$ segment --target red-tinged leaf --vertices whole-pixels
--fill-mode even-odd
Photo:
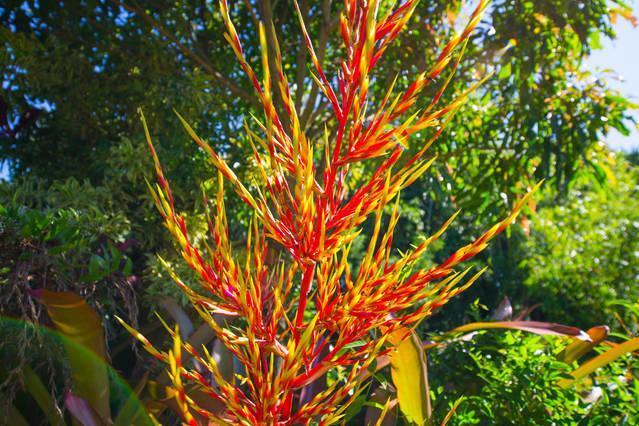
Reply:
[[[591,339],[590,342],[580,340],[576,340],[571,343],[558,355],[558,359],[567,363],[571,363],[579,359],[606,339],[609,334],[609,327],[605,326],[598,326],[590,328],[587,332]]]
[[[534,305],[529,307],[525,309],[514,317],[513,320],[516,321],[521,321],[525,319],[527,317],[536,309],[540,306],[540,304],[536,304]]]
[[[97,412],[86,399],[77,396],[70,392],[66,392],[64,400],[65,406],[72,416],[76,420],[83,426],[104,426],[108,424]]]
[[[454,329],[449,333],[456,333],[469,332],[487,329],[507,329],[520,330],[542,335],[554,335],[574,337],[583,341],[590,342],[592,338],[585,332],[578,328],[555,323],[532,321],[504,321],[500,322],[477,322],[464,325]]]
[[[71,370],[74,386],[74,393],[80,397],[86,399],[102,419],[110,419],[109,382],[107,373],[105,340],[102,324],[99,316],[81,297],[73,293],[65,292],[55,292],[42,289],[32,291],[31,294],[44,304],[55,327],[65,338],[63,342]]]
[[[406,328],[399,328],[390,335],[388,341],[396,347],[389,354],[392,381],[397,391],[397,397],[401,411],[408,421],[420,425],[430,424],[431,414],[430,396],[428,382],[426,356],[419,339],[414,332]]]
[[[562,379],[558,383],[559,386],[563,388],[567,388],[576,382],[592,373],[599,368],[605,366],[623,356],[634,351],[639,350],[639,337],[637,337],[613,347],[607,351],[581,365],[581,366],[571,373],[571,378]]]

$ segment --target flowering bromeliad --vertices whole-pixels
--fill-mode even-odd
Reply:
[[[209,220],[211,240],[201,251],[190,237],[183,217],[176,211],[170,189],[144,124],[159,181],[152,191],[166,225],[180,247],[183,257],[199,278],[203,291],[199,294],[170,272],[193,306],[242,366],[232,378],[225,378],[206,347],[192,347],[173,332],[174,349],[164,352],[154,348],[144,337],[135,333],[154,357],[169,364],[175,398],[187,424],[198,424],[201,419],[214,424],[279,425],[305,424],[313,420],[323,424],[336,423],[364,385],[366,371],[377,357],[393,349],[387,337],[400,327],[412,327],[474,282],[481,273],[464,280],[469,270],[457,271],[456,266],[480,252],[515,219],[527,196],[516,205],[510,215],[472,243],[454,252],[446,261],[429,269],[415,270],[414,264],[453,221],[453,216],[435,234],[409,252],[391,259],[393,231],[398,221],[398,193],[421,176],[435,159],[424,158],[427,150],[476,85],[443,107],[438,103],[460,61],[465,46],[488,1],[480,0],[464,29],[444,46],[431,69],[418,75],[404,92],[394,93],[394,83],[373,109],[368,94],[371,72],[414,13],[417,0],[408,0],[382,13],[379,0],[345,0],[340,24],[345,53],[336,79],[325,75],[297,6],[300,24],[314,68],[313,78],[330,105],[335,120],[318,141],[309,140],[302,127],[283,67],[277,42],[267,43],[267,30],[275,40],[274,28],[259,27],[264,75],[260,81],[244,54],[225,0],[219,2],[226,29],[226,37],[255,90],[265,115],[247,133],[262,180],[261,188],[249,192],[222,158],[180,117],[188,133],[208,155],[220,178],[213,218]],[[245,260],[241,263],[233,253],[227,232],[223,179],[255,213],[248,234]],[[365,219],[374,215],[375,223],[368,247],[356,273],[349,268],[349,250]],[[373,159],[382,163],[365,184],[350,190],[346,184],[352,164]],[[405,147],[413,134],[430,127],[434,136],[420,145],[417,153],[405,159]],[[203,408],[188,393],[194,386],[224,406],[218,413]],[[415,112],[415,103],[423,89],[445,73],[434,99]],[[325,389],[313,394],[302,390],[332,372]],[[381,229],[384,206],[394,204],[385,230]],[[266,261],[269,251],[284,253],[276,266]],[[197,361],[197,369],[182,364],[183,352]],[[276,108],[275,95],[282,104]]]

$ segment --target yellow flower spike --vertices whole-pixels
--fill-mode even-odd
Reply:
[[[212,164],[228,179],[229,179],[239,196],[250,206],[257,212],[260,214],[261,210],[249,191],[244,187],[235,174],[230,168],[225,161],[220,158],[212,149],[209,145],[199,137],[188,123],[180,114],[176,112],[178,118],[189,135],[198,145],[208,153]]]
[[[150,354],[157,359],[162,360],[167,360],[167,354],[156,349],[155,348],[146,337],[130,326],[119,317],[115,316],[116,320],[134,337],[141,343],[146,351]]]

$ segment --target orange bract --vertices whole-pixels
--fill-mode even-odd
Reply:
[[[481,272],[462,283],[468,271],[455,272],[457,265],[485,249],[487,242],[513,222],[530,193],[515,206],[511,214],[475,241],[453,253],[445,262],[429,269],[413,270],[414,264],[451,223],[454,216],[432,236],[394,262],[391,258],[393,232],[398,220],[398,200],[394,204],[387,228],[382,230],[383,209],[427,170],[434,160],[423,157],[450,118],[479,83],[445,106],[437,105],[459,63],[464,47],[489,1],[480,0],[465,29],[447,43],[431,69],[418,75],[405,92],[393,95],[394,84],[374,109],[368,91],[370,75],[383,53],[409,21],[418,1],[408,0],[380,17],[379,0],[345,0],[340,25],[345,55],[336,79],[326,77],[296,3],[302,29],[315,70],[313,79],[328,100],[334,119],[330,132],[327,126],[320,145],[305,136],[282,64],[273,28],[259,27],[264,75],[261,82],[245,57],[225,0],[219,2],[227,31],[225,35],[256,92],[265,114],[255,130],[246,128],[265,191],[249,192],[222,158],[181,118],[190,137],[209,154],[211,163],[219,172],[219,188],[210,225],[211,242],[202,253],[190,239],[184,219],[176,210],[171,192],[144,124],[159,181],[152,190],[158,208],[188,265],[195,271],[206,293],[197,293],[170,272],[197,312],[243,367],[233,380],[224,379],[213,356],[204,347],[194,348],[179,339],[179,333],[170,331],[175,340],[174,349],[164,353],[137,334],[152,355],[168,364],[178,403],[188,424],[197,424],[196,417],[214,423],[285,425],[307,423],[313,418],[321,424],[336,423],[362,387],[363,373],[379,355],[389,350],[388,338],[398,326],[413,326],[475,281]],[[223,179],[256,214],[248,233],[245,263],[241,264],[232,250],[227,231]],[[352,275],[348,261],[349,250],[364,221],[374,213],[375,223],[371,239],[356,275]],[[349,191],[346,184],[352,163],[383,157],[381,165],[366,183]],[[199,407],[188,395],[187,381],[226,405],[225,411],[213,413]],[[445,71],[449,72],[433,99],[424,108],[405,117],[425,87]],[[434,135],[411,157],[403,160],[404,147],[417,131],[432,127]],[[336,368],[342,376],[318,393],[301,391]],[[272,242],[287,253],[277,265],[267,264]],[[181,363],[181,351],[189,352],[201,367],[198,371]],[[316,164],[314,151],[323,145],[323,162]],[[271,32],[275,51],[267,51],[267,31]],[[270,75],[269,57],[274,58],[274,76]],[[276,109],[273,89],[282,105]]]

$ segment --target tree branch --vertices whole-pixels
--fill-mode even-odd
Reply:
[[[243,89],[221,73],[213,64],[182,43],[175,35],[150,15],[138,7],[123,2],[119,0],[110,0],[115,4],[136,15],[145,21],[152,27],[156,29],[179,49],[184,55],[203,68],[207,73],[211,77],[217,82],[228,89],[231,93],[241,98],[255,108],[260,108],[260,104],[256,99]]]
[[[328,45],[329,34],[332,32],[333,26],[337,25],[338,19],[331,20],[330,13],[332,0],[322,0],[322,7],[323,23],[320,30],[319,41],[319,45],[317,55],[320,64],[323,62]],[[302,128],[305,128],[313,115],[315,109],[314,105],[316,101],[319,91],[319,87],[313,83],[309,97],[305,108],[300,120]]]

